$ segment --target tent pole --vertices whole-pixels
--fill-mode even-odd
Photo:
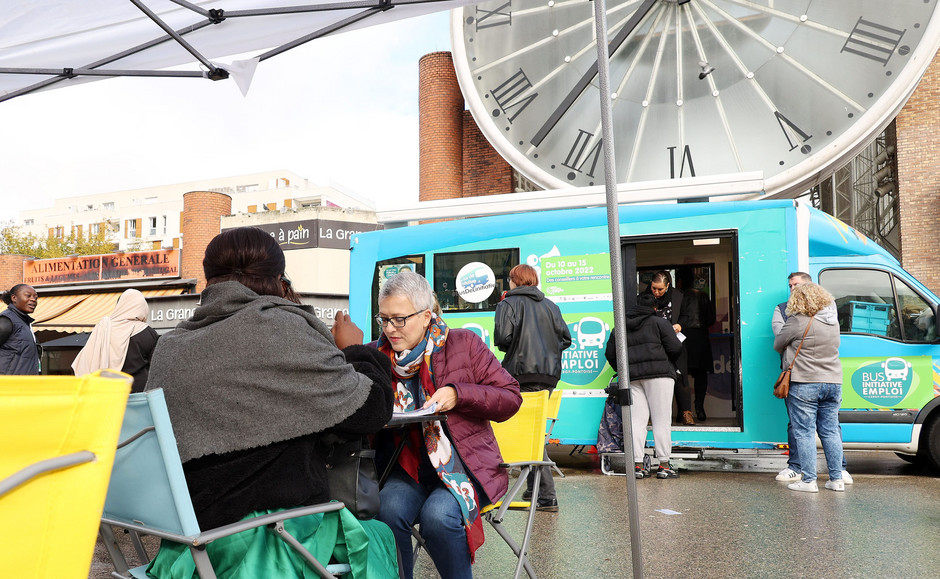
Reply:
[[[596,38],[601,120],[605,181],[609,250],[611,266],[612,295],[614,310],[614,337],[616,341],[620,400],[628,402],[629,374],[625,313],[623,273],[621,253],[618,202],[612,118],[612,104],[609,83],[609,56],[606,10],[606,0],[593,0]],[[621,405],[626,474],[628,516],[630,531],[633,578],[643,578],[642,546],[636,492],[636,479],[632,474],[633,451],[633,432],[631,420],[631,407],[629,403]]]
[[[181,46],[208,69],[210,78],[216,77],[221,78],[227,78],[228,73],[214,65],[191,45],[178,33],[168,25],[155,13],[143,4],[141,0],[129,0],[149,18],[169,35]]]

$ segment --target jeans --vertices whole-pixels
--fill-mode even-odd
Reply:
[[[817,479],[815,433],[819,435],[825,456],[830,480],[838,480],[842,478],[843,450],[838,415],[841,402],[841,384],[831,383],[807,383],[791,382],[788,396],[790,416],[799,456],[801,457],[802,480],[807,483]]]
[[[787,439],[789,451],[788,454],[787,467],[799,474],[801,470],[800,454],[794,434],[792,420],[788,420],[787,431]],[[790,404],[790,399],[788,395],[784,400],[789,417],[791,415]],[[845,455],[843,452],[842,466],[842,470],[847,470],[847,465]],[[841,441],[841,425],[839,425],[839,436]],[[815,447],[813,454],[815,457]]]
[[[437,486],[419,484],[397,466],[391,474],[380,492],[380,510],[377,518],[388,525],[393,531],[400,556],[402,577],[412,579],[414,564],[411,529],[415,522],[420,523],[420,532],[426,543],[428,552],[442,579],[473,579],[466,532],[463,526],[463,518],[459,504],[453,494],[438,481]]]

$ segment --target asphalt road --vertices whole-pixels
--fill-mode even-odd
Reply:
[[[775,456],[744,472],[699,469],[692,461],[677,480],[651,479],[636,481],[643,574],[652,577],[937,577],[940,559],[940,479],[901,460],[892,453],[848,451],[848,468],[856,481],[841,494],[824,489],[825,474],[820,474],[820,493],[797,493],[772,478],[784,458]],[[560,512],[537,514],[530,557],[541,579],[628,577],[633,573],[625,477],[600,475],[596,455],[567,456],[570,447],[554,447],[552,454],[567,476],[556,481]],[[516,559],[497,534],[487,526],[487,540],[478,552],[473,575],[481,579],[511,577]],[[105,579],[109,570],[107,555],[99,545],[90,577]],[[421,553],[416,568],[416,578],[438,578],[428,555]],[[524,527],[524,513],[510,513],[506,526],[518,535]]]

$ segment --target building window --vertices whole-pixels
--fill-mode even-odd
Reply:
[[[24,225],[26,226],[30,226],[34,225],[34,220],[32,219],[28,219],[24,220]]]
[[[137,238],[137,221],[133,219],[127,220],[126,225],[127,223],[126,232],[126,238]]]
[[[90,225],[90,233],[95,236],[99,235],[101,231],[100,228],[100,223],[95,223]]]
[[[163,216],[162,217],[162,231],[161,235],[166,235],[167,231],[167,223],[168,219],[166,215],[165,215]]]
[[[152,237],[157,235],[157,217],[147,217],[148,231],[148,235]]]
[[[116,208],[114,202],[106,202],[102,204],[102,209],[105,211],[112,211]]]
[[[56,238],[64,238],[64,226],[57,226],[56,225],[54,234]]]

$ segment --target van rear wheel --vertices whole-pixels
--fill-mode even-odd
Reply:
[[[935,412],[928,420],[924,428],[921,438],[917,456],[922,464],[936,471],[940,471],[940,413]]]

